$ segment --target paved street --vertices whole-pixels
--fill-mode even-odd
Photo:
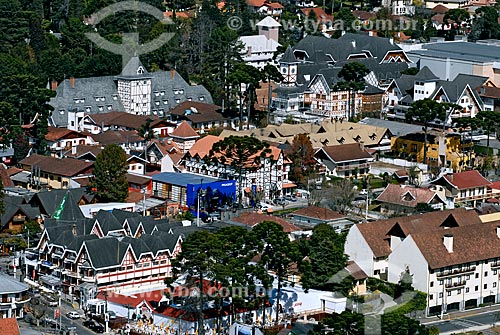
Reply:
[[[444,320],[440,320],[436,318],[422,320],[422,323],[429,327],[434,326],[438,328],[441,334],[448,334],[470,330],[480,331],[486,335],[492,335],[496,333],[486,331],[495,324],[500,324],[500,306],[494,306],[470,311],[453,313],[444,316]]]

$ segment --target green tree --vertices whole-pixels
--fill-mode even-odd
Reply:
[[[310,140],[306,134],[299,134],[294,137],[292,144],[288,151],[286,153],[288,157],[292,162],[292,165],[289,174],[290,179],[295,181],[303,185],[316,170],[317,162],[314,157],[315,153]]]
[[[342,30],[346,32],[350,32],[355,33],[356,31],[355,26],[354,28],[353,24],[356,19],[351,10],[347,7],[342,7],[335,16],[335,23],[339,22],[340,24],[341,22],[341,29],[336,30],[333,36],[334,38],[338,38],[342,35]]]
[[[278,322],[279,316],[279,308],[281,291],[287,278],[290,273],[290,269],[292,264],[300,261],[300,254],[297,245],[291,242],[287,235],[283,230],[283,227],[276,223],[271,221],[264,221],[252,229],[252,233],[258,243],[258,250],[261,254],[261,258],[259,262],[266,270],[271,271],[275,274],[277,282],[276,311],[276,322]]]
[[[97,155],[94,167],[94,176],[91,182],[91,187],[95,190],[97,198],[102,202],[125,202],[128,195],[128,184],[126,176],[128,166],[125,151],[119,146],[115,144],[111,144],[106,146],[102,152]]]
[[[14,153],[14,162],[17,163],[26,157],[29,151],[29,144],[27,136],[23,133],[22,132],[18,132],[14,137],[12,145],[13,145]]]
[[[229,136],[218,142],[213,145],[207,158],[208,161],[214,164],[228,165],[234,172],[234,176],[238,177],[238,193],[237,198],[238,204],[241,204],[242,194],[243,178],[246,178],[246,172],[253,169],[261,164],[263,159],[271,153],[271,149],[269,149],[269,144],[265,143],[254,137],[244,136]]]
[[[172,267],[175,275],[186,274],[190,277],[192,284],[198,287],[200,293],[197,298],[196,308],[198,320],[198,334],[204,334],[203,319],[204,289],[204,280],[212,280],[216,277],[215,268],[215,260],[221,258],[222,248],[220,241],[217,236],[206,231],[195,231],[187,237],[187,238],[182,244],[182,250],[172,262]]]
[[[493,130],[499,125],[500,125],[500,115],[498,112],[492,111],[481,111],[476,115],[475,119],[478,121],[477,124],[479,126],[486,132],[487,138],[487,150],[489,153],[490,143],[490,135]]]
[[[331,182],[331,186],[321,191],[322,196],[322,200],[326,200],[328,206],[333,210],[338,211],[343,214],[347,214],[349,208],[356,197],[357,193],[354,189],[354,185],[351,180],[346,178],[342,178]]]
[[[366,85],[364,78],[369,72],[368,68],[364,64],[357,62],[349,62],[343,66],[338,75],[342,81],[336,84],[336,90],[347,90],[349,94],[348,111],[350,121],[355,118],[355,100],[356,92],[361,91],[365,89]]]
[[[401,72],[401,74],[408,75],[412,75],[412,76],[416,75],[419,71],[418,67],[410,67],[406,69]]]
[[[302,282],[304,289],[315,289],[340,292],[346,297],[354,286],[352,277],[350,276],[337,282],[335,275],[337,275],[346,267],[347,257],[344,252],[345,235],[336,233],[333,227],[327,224],[320,224],[314,227],[312,236],[308,239],[304,239],[300,241],[302,245],[302,256],[308,257],[309,261],[303,261],[300,267],[302,275]]]
[[[244,63],[239,63],[235,65],[233,72],[228,77],[228,81],[231,85],[231,87],[235,87],[237,91],[234,93],[239,103],[240,127],[242,129],[242,120],[244,107],[242,102],[246,102],[246,106],[248,115],[248,122],[250,122],[250,111],[253,107],[253,103],[256,95],[255,90],[259,87],[259,83],[262,79],[262,74],[252,66]],[[244,84],[245,89],[242,88]]]
[[[447,109],[447,105],[443,103],[440,103],[432,99],[426,98],[424,99],[415,101],[406,113],[406,118],[408,122],[416,121],[423,124],[424,132],[424,142],[423,163],[427,165],[427,138],[429,122],[431,122],[437,119],[445,121]]]
[[[496,39],[500,37],[500,25],[498,21],[499,16],[498,11],[495,7],[484,6],[476,9],[476,15],[471,28],[470,37],[473,41],[481,39]]]

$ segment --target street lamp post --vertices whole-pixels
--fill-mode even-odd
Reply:
[[[200,195],[202,194],[203,178],[201,178],[201,182],[200,187],[197,192],[197,207],[196,224],[198,228],[200,226],[199,222],[200,218]]]

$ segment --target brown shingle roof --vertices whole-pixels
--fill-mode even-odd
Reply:
[[[436,230],[444,230],[445,225],[447,227],[456,225],[461,226],[481,224],[478,214],[474,210],[468,211],[462,207],[457,209],[441,211],[427,213],[370,222],[360,224],[356,225],[376,257],[387,257],[391,252],[388,239],[390,230],[396,227],[400,228],[405,235],[414,234],[422,232],[428,232]]]
[[[144,138],[139,135],[137,131],[111,130],[107,131],[99,134],[91,135],[95,141],[102,145],[115,144],[120,144],[137,142],[144,141]]]
[[[321,149],[335,162],[339,162],[350,161],[354,160],[369,159],[373,157],[361,147],[358,143],[353,143],[351,144],[345,144],[329,146],[325,146]]]
[[[88,162],[72,158],[63,158],[63,159],[45,156],[34,154],[20,161],[20,164],[31,167],[31,166],[35,166],[39,167],[41,171],[52,174],[57,175],[69,177],[75,176],[79,174],[86,173],[90,173],[92,169],[94,162]]]
[[[449,182],[460,190],[463,189],[486,186],[490,186],[492,183],[485,178],[476,170],[466,171],[452,174],[450,175],[446,175],[445,177]]]
[[[169,111],[170,114],[175,116],[184,118],[188,120],[192,123],[200,123],[226,120],[227,118],[220,113],[221,107],[213,104],[209,104],[191,101],[185,101]],[[187,114],[186,111],[191,111]]]
[[[440,4],[438,5],[437,5],[431,10],[433,13],[444,14],[450,10],[446,7]]]
[[[284,232],[288,233],[296,231],[300,231],[301,229],[289,222],[283,219],[278,217],[265,214],[261,214],[253,212],[246,212],[237,217],[232,218],[233,221],[241,223],[248,226],[253,227],[265,221],[272,221],[278,224],[283,227]]]
[[[0,318],[0,329],[2,334],[7,335],[20,335],[19,326],[18,328],[17,320],[14,318]]]
[[[84,155],[89,154],[94,155],[92,156],[97,157],[99,153],[103,150],[103,147],[99,145],[78,145],[75,150],[77,150],[75,154],[71,153],[67,153],[66,156],[68,157],[79,158]]]
[[[345,268],[355,280],[360,280],[368,278],[367,274],[362,270],[356,262],[352,261],[348,261],[347,265]]]
[[[413,239],[432,270],[453,265],[495,258],[499,256],[500,244],[500,239],[497,234],[496,230],[500,223],[498,220],[490,223],[479,224],[453,228],[445,230],[437,230],[430,232],[423,232],[411,235]],[[453,237],[453,252],[449,253],[443,243],[443,238],[445,234],[451,234]]]
[[[14,185],[11,179],[8,171],[3,164],[0,164],[0,179],[2,183],[3,187],[13,187]]]
[[[194,130],[188,123],[187,121],[183,121],[177,128],[173,130],[174,131],[170,134],[172,137],[181,138],[198,138],[199,136]]]
[[[330,209],[321,207],[314,206],[311,206],[303,208],[297,210],[292,213],[294,215],[298,215],[306,217],[318,219],[326,221],[339,219],[341,218],[345,218],[345,216],[337,212]]]
[[[62,139],[73,138],[84,138],[87,136],[85,135],[80,133],[66,128],[60,128],[48,126],[48,132],[45,136],[45,140],[54,142]]]
[[[152,139],[148,145],[148,149],[151,145],[156,145],[157,147],[164,156],[172,153],[179,152],[180,152],[180,148],[178,146],[174,141],[170,140],[166,140]]]
[[[435,196],[440,197],[433,191],[428,189],[408,187],[391,184],[388,184],[382,193],[378,196],[376,200],[381,202],[395,204],[404,206],[409,207],[415,207],[419,203],[429,203]]]
[[[111,112],[107,113],[103,113],[88,115],[99,126],[103,125],[106,126],[119,126],[138,130],[149,118],[153,121],[157,121],[159,117],[151,115],[136,115],[124,112]]]
[[[151,182],[151,178],[135,174],[129,173],[127,173],[126,176],[128,183],[130,183],[140,185],[145,185]]]

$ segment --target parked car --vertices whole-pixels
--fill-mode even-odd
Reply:
[[[296,202],[297,200],[295,196],[293,195],[288,195],[283,197],[285,198],[284,199],[287,201],[292,202]]]
[[[66,316],[71,319],[79,319],[81,317],[79,313],[75,311],[71,311],[67,313]]]
[[[260,202],[257,206],[257,208],[264,211],[268,209],[272,208],[272,206],[266,203],[262,202]]]
[[[282,206],[286,205],[287,203],[285,199],[286,198],[280,197],[273,200],[274,204]]]

